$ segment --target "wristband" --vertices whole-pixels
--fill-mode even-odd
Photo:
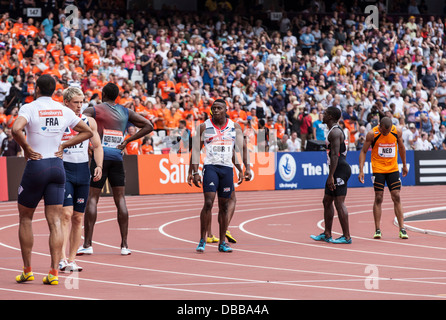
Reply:
[[[199,172],[192,172],[192,176],[193,175],[199,174]]]

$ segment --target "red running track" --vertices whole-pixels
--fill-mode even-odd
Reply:
[[[131,256],[120,256],[120,240],[115,208],[111,198],[100,199],[98,218],[93,239],[94,255],[79,257],[78,264],[84,267],[84,271],[76,274],[60,273],[59,286],[46,286],[40,281],[49,269],[48,229],[41,205],[37,210],[33,222],[34,235],[33,269],[37,280],[24,284],[17,284],[14,279],[21,271],[22,264],[17,233],[18,227],[18,216],[15,202],[0,203],[0,300],[74,299],[221,300],[350,299],[385,300],[446,299],[446,243],[442,236],[413,232],[409,232],[410,240],[398,239],[398,229],[394,224],[393,206],[387,189],[384,197],[382,226],[383,240],[373,240],[374,227],[372,214],[373,192],[372,188],[351,188],[346,200],[353,243],[349,245],[338,245],[316,242],[310,239],[310,234],[319,234],[323,227],[322,190],[275,191],[261,192],[237,192],[237,211],[229,229],[239,242],[233,245],[234,252],[230,254],[218,253],[216,245],[207,244],[205,254],[197,254],[195,250],[199,235],[199,215],[203,198],[202,194],[179,195],[141,196],[126,197],[130,214],[129,245],[133,252]],[[423,187],[404,187],[401,193],[404,211],[409,212],[446,205],[443,186]],[[436,220],[435,227],[437,231],[446,230],[446,220]],[[218,232],[216,208],[213,217],[213,231]],[[339,221],[335,219],[334,225],[335,237],[340,233]],[[420,229],[422,222],[418,221],[413,224]],[[432,230],[432,223],[426,222]]]

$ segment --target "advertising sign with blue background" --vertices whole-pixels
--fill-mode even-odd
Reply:
[[[325,151],[309,151],[305,152],[278,152],[276,162],[277,166],[275,176],[275,184],[276,190],[291,189],[317,189],[324,188],[329,170],[327,163],[327,155]],[[352,174],[348,182],[348,187],[369,187],[373,186],[371,179],[372,175],[371,164],[370,160],[371,152],[367,153],[364,169],[365,176],[364,179],[364,184],[360,183],[358,179],[359,169],[359,155],[360,151],[349,151],[347,154],[347,161],[350,165],[352,170]],[[406,153],[406,161],[409,171],[407,177],[401,177],[402,185],[404,186],[415,185],[415,171],[414,152],[409,149]],[[401,174],[402,164],[400,159],[398,159]]]

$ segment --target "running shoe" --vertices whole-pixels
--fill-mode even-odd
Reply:
[[[16,281],[17,283],[21,283],[29,281],[33,281],[34,280],[34,276],[32,271],[27,273],[26,273],[23,271],[21,275],[16,276]]]
[[[86,255],[91,255],[93,254],[93,250],[92,246],[85,248],[81,245],[78,249],[76,254],[77,256]]]
[[[323,233],[320,234],[316,236],[314,235],[310,235],[311,238],[316,241],[321,241],[330,242],[332,239],[332,237],[327,238],[325,234]]]
[[[43,278],[43,282],[44,284],[53,285],[58,285],[58,276],[55,276],[49,273],[48,275]]]
[[[224,241],[220,244],[219,245],[218,250],[219,252],[230,253],[233,251],[231,247]]]
[[[61,259],[59,263],[59,270],[61,271],[65,271],[65,270],[68,265],[68,263],[66,259]]]
[[[381,231],[380,229],[376,229],[375,233],[373,237],[375,239],[381,239],[382,235]]]
[[[79,272],[83,271],[83,267],[82,267],[78,265],[77,265],[76,261],[73,261],[68,263],[66,269],[64,270],[71,272]]]
[[[131,250],[127,248],[123,248],[125,247],[121,248],[121,255],[131,255]]]
[[[334,239],[330,239],[329,243],[340,244],[350,244],[352,243],[352,239],[351,238],[347,240],[345,236],[341,236],[341,237]]]
[[[404,229],[406,228],[402,228],[401,230],[400,228],[399,237],[399,238],[403,239],[407,239],[410,237],[407,234],[406,230]]]
[[[197,252],[202,253],[206,250],[205,249],[206,243],[204,239],[200,239],[200,241],[196,249]]]
[[[207,237],[206,243],[217,243],[219,242],[219,238],[218,238],[213,235],[211,237]]]
[[[233,243],[237,243],[236,239],[232,236],[229,230],[227,230],[225,235],[228,241],[228,242]]]

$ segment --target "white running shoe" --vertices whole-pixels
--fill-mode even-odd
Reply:
[[[85,255],[83,254],[87,255],[91,255],[93,254],[93,250],[92,246],[91,246],[87,248],[85,248],[81,245],[78,249],[76,255],[78,256]]]
[[[83,269],[83,267],[82,267],[78,265],[77,265],[76,261],[71,261],[73,262],[69,262],[66,268],[66,271],[75,272],[81,272]]]
[[[127,248],[121,248],[121,255],[131,255],[131,250]]]
[[[59,263],[59,270],[61,271],[65,271],[65,270],[68,265],[68,264],[67,260],[63,259],[61,259]]]

